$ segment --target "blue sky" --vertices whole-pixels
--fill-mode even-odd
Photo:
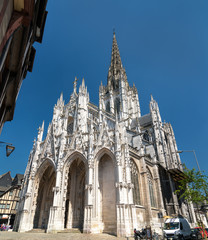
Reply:
[[[208,146],[208,112],[207,108],[208,98],[208,26],[208,0],[197,1],[187,0],[156,0],[132,0],[128,1],[120,0],[107,0],[103,1],[93,0],[65,0],[59,1],[49,0],[47,5],[48,15],[42,44],[36,43],[35,47],[37,51],[32,73],[28,73],[23,83],[18,97],[13,121],[5,123],[0,140],[11,143],[17,148],[7,159],[5,155],[5,149],[1,144],[0,151],[0,158],[1,164],[0,175],[10,170],[13,177],[17,173],[24,173],[29,154],[40,125],[45,119],[45,132],[52,118],[53,108],[62,91],[66,104],[73,90],[73,82],[76,75],[79,85],[84,77],[90,95],[90,99],[93,103],[98,104],[98,92],[101,81],[106,85],[108,68],[110,63],[111,48],[114,28],[116,32],[116,36],[123,65],[125,67],[129,83],[132,87],[134,82],[138,90],[142,115],[149,113],[149,103],[151,93],[159,105],[162,119],[172,124],[176,138],[178,149],[187,150],[195,149],[201,169],[208,172],[207,150]],[[196,166],[193,152],[181,153],[181,159],[191,168]]]

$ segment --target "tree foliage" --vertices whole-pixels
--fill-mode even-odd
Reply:
[[[184,164],[184,178],[178,181],[178,188],[176,191],[176,193],[180,195],[180,198],[183,198],[189,202],[192,202],[198,205],[208,200],[208,176],[203,173],[205,172],[196,171],[194,168],[190,170]]]

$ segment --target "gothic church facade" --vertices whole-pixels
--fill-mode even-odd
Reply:
[[[64,104],[63,95],[59,98],[54,108],[52,121],[49,125],[45,139],[43,141],[44,123],[39,129],[38,135],[30,155],[25,173],[18,214],[16,220],[16,230],[22,232],[37,228],[42,228],[49,232],[55,232],[66,229],[78,228],[87,233],[108,233],[120,236],[131,236],[134,228],[141,228],[149,225],[156,230],[160,230],[160,222],[159,215],[182,214],[191,222],[195,221],[193,212],[191,207],[177,197],[175,193],[182,168],[180,158],[177,152],[177,145],[171,124],[162,122],[158,105],[152,96],[149,106],[150,112],[142,117],[136,86],[130,87],[125,70],[122,64],[115,34],[114,33],[111,57],[111,61],[108,73],[106,86],[101,84],[99,90],[99,106],[92,104],[84,80],[77,91],[77,80],[75,79],[73,92],[68,103]]]

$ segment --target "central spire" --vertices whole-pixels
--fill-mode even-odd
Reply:
[[[116,75],[119,70],[123,69],[123,68],[120,55],[118,46],[115,34],[115,31],[113,34],[113,35],[112,53],[111,54],[111,64],[109,70],[114,75]]]
[[[125,71],[122,64],[121,59],[117,42],[115,34],[115,32],[114,31],[113,36],[112,50],[111,55],[111,62],[108,73],[108,87],[112,87],[113,89],[117,89],[119,84],[119,80],[122,72],[126,77]]]

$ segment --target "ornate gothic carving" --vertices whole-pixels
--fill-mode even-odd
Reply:
[[[111,58],[106,87],[101,83],[99,90],[99,107],[90,102],[88,90],[83,79],[78,88],[79,81],[75,78],[74,87],[69,102],[65,105],[62,93],[55,106],[52,120],[49,125],[45,139],[43,141],[44,123],[39,129],[37,139],[34,143],[30,154],[25,176],[23,196],[19,211],[17,222],[20,231],[28,231],[35,227],[47,227],[47,233],[68,228],[81,228],[85,232],[95,233],[104,231],[124,237],[132,235],[134,227],[141,228],[151,223],[153,228],[160,232],[159,220],[157,216],[158,211],[164,212],[168,215],[173,213],[182,212],[187,216],[191,216],[190,206],[184,207],[185,203],[179,205],[177,197],[174,193],[174,181],[169,169],[176,168],[182,171],[180,158],[177,152],[177,147],[173,130],[170,124],[163,124],[157,102],[151,97],[149,114],[141,115],[139,100],[136,86],[131,87],[128,82],[126,72],[123,66],[116,39],[114,33]],[[195,220],[189,218],[190,222]]]

